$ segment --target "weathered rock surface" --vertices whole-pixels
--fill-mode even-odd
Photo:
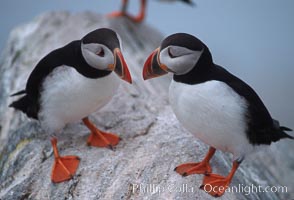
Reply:
[[[181,163],[197,161],[203,158],[208,148],[181,127],[168,104],[167,94],[170,77],[144,82],[141,77],[142,64],[153,49],[158,46],[163,37],[159,32],[144,24],[136,25],[124,19],[108,19],[100,15],[87,12],[78,14],[72,14],[64,12],[54,12],[42,15],[28,24],[18,27],[12,32],[6,48],[3,53],[0,65],[0,121],[1,125],[0,144],[0,199],[10,200],[21,199],[158,199],[209,199],[213,198],[198,188],[202,182],[203,175],[197,175],[182,177],[172,170]],[[86,141],[89,131],[80,123],[72,124],[66,127],[59,137],[59,147],[62,155],[77,155],[82,159],[76,175],[72,180],[58,184],[51,183],[50,176],[53,159],[50,143],[46,134],[40,127],[37,121],[28,120],[24,115],[7,107],[12,100],[9,95],[14,92],[24,88],[27,78],[38,60],[52,50],[81,37],[88,32],[100,27],[108,27],[117,31],[121,36],[123,43],[123,51],[133,77],[134,84],[130,85],[123,83],[119,92],[106,107],[90,116],[97,126],[105,130],[117,133],[123,139],[114,151],[103,148],[96,148],[87,146]],[[288,183],[288,193],[262,192],[258,193],[245,191],[237,193],[233,192],[227,193],[219,199],[293,199],[293,182],[280,180],[274,173],[279,170],[292,170],[287,176],[293,176],[293,154],[285,156],[281,153],[279,158],[267,159],[271,154],[266,152],[255,155],[253,161],[244,162],[236,174],[231,186],[272,185],[276,186],[282,183]],[[230,169],[231,163],[230,157],[218,152],[212,160],[212,164],[215,172],[226,175]],[[285,168],[279,168],[279,164],[274,162],[292,159],[291,163]],[[263,158],[266,162],[266,166],[257,160]],[[293,147],[288,143],[284,143],[288,148]],[[274,145],[275,151],[279,150]]]

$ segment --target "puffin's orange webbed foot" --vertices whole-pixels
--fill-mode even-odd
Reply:
[[[92,132],[90,136],[88,137],[87,144],[91,146],[102,147],[108,147],[112,149],[112,147],[116,146],[119,143],[120,139],[121,138],[116,135],[111,133],[108,133],[104,132],[97,130],[101,133],[99,134],[95,133],[97,132]]]
[[[204,176],[203,183],[200,187],[200,189],[202,189],[211,195],[215,197],[219,197],[222,196],[229,185],[231,181],[226,177],[221,176],[216,174],[208,174]]]
[[[187,163],[177,166],[175,169],[176,172],[183,176],[187,176],[193,174],[202,174],[211,173],[211,171],[212,171],[209,163],[205,162],[201,162],[197,163]]]
[[[126,13],[124,12],[118,11],[114,11],[116,12],[113,12],[109,14],[107,14],[107,17],[119,17],[126,16]]]
[[[108,133],[101,131],[97,128],[95,126],[92,122],[89,121],[88,117],[87,117],[83,119],[84,124],[91,130],[91,133],[87,141],[87,144],[91,146],[102,147],[107,147],[111,149],[118,144],[121,139],[117,135],[110,133]]]
[[[80,158],[76,156],[63,156],[65,157],[60,157],[56,159],[55,158],[54,165],[52,171],[51,178],[52,182],[57,183],[65,181],[71,179],[74,175],[75,174],[79,164],[80,160]]]
[[[79,166],[80,158],[76,156],[68,156],[60,157],[57,147],[57,140],[56,138],[52,138],[51,141],[53,148],[55,160],[54,163],[52,170],[51,177],[52,182],[57,183],[58,183],[71,179],[74,175],[75,174],[78,167]]]
[[[232,179],[239,165],[240,164],[236,161],[235,161],[231,170],[231,171],[227,177],[224,177],[217,174],[206,174],[203,180],[203,182],[201,186],[200,185],[200,189],[202,189],[206,192],[215,197],[219,197],[223,195],[231,182]]]
[[[141,13],[137,16],[133,16],[128,14],[124,12],[121,12],[117,11],[119,12],[114,12],[107,15],[107,17],[125,17],[129,19],[131,21],[135,23],[141,23],[144,19],[144,13]]]
[[[211,147],[210,147],[208,152],[204,159],[201,162],[197,163],[187,163],[180,165],[174,169],[175,171],[183,176],[187,176],[193,174],[206,174],[211,173],[212,170],[210,165],[209,162],[216,150],[215,148]]]
[[[144,19],[145,18],[143,13],[138,14],[140,15],[134,17],[129,15],[125,16],[127,17],[132,21],[136,23],[141,23]]]

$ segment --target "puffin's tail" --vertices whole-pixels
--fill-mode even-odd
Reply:
[[[10,95],[10,97],[21,95],[26,93],[26,91],[24,90],[22,90],[20,91]]]
[[[274,125],[276,128],[277,130],[278,128],[278,135],[279,139],[285,138],[294,139],[294,137],[290,135],[289,135],[284,131],[291,131],[293,130],[287,127],[283,126],[281,126],[279,125],[279,121],[275,120],[274,121]]]
[[[11,107],[12,107],[25,113],[27,112],[27,109],[29,105],[29,101],[28,100],[27,95],[24,96],[17,100],[13,102],[8,106]],[[11,96],[19,95],[17,93],[12,95]]]
[[[31,106],[34,105],[32,100],[30,99],[28,95],[24,95],[24,96],[17,100],[13,102],[8,106],[11,107],[12,107],[23,112],[24,113],[29,117],[37,119],[37,108],[35,106]],[[23,90],[24,91],[21,91],[11,95],[11,96],[15,96],[24,94],[27,93]]]
[[[280,129],[280,133],[282,136],[282,138],[285,138],[294,139],[294,137],[287,134],[285,131],[291,131],[293,130],[287,127],[281,126]]]

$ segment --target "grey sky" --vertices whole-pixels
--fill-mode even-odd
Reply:
[[[151,0],[148,2],[147,23],[160,30],[165,36],[177,32],[186,32],[194,35],[201,39],[210,49],[216,63],[223,66],[236,75],[251,85],[261,97],[271,113],[273,117],[279,119],[281,123],[294,128],[294,108],[293,104],[294,100],[294,67],[293,63],[294,43],[294,0],[194,0],[198,7],[190,7],[182,3],[168,3]],[[119,9],[121,4],[121,0],[44,0],[40,1],[32,0],[2,0],[0,11],[1,24],[0,41],[0,48],[3,48],[8,36],[10,30],[17,25],[28,21],[45,11],[56,10],[69,10],[75,12],[89,10],[104,14]],[[136,13],[139,0],[130,0],[132,13]]]

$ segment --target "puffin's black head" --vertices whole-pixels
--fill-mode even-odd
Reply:
[[[98,69],[103,70],[108,70],[116,72],[120,78],[130,83],[132,82],[130,74],[126,63],[120,49],[120,42],[119,37],[117,33],[110,29],[104,28],[100,28],[102,29],[97,29],[89,33],[81,39],[81,46],[82,54],[86,62],[91,66]]]
[[[212,63],[212,59],[209,50],[205,44],[195,37],[191,35],[184,33],[177,33],[172,35],[171,35],[164,39],[160,47],[155,50],[148,58],[145,63],[143,71],[143,76],[144,80],[160,76],[166,74],[167,72],[171,72],[177,75],[182,75],[186,74],[190,71],[195,67],[199,67],[197,65],[201,59],[208,63],[206,64]]]

